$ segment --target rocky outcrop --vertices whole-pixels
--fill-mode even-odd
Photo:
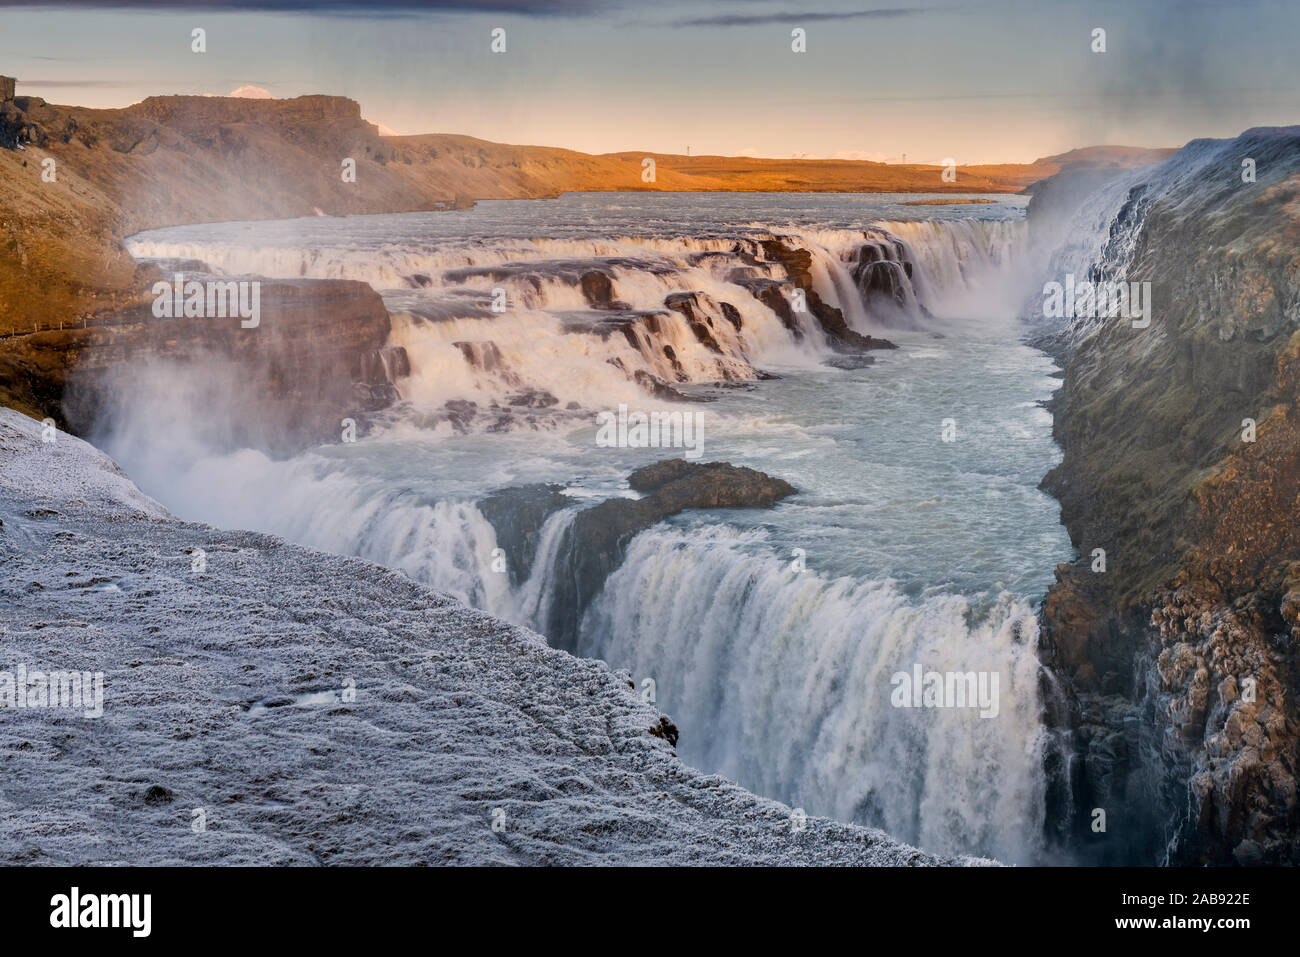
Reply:
[[[48,141],[48,136],[39,126],[28,118],[26,108],[31,98],[24,98],[20,103],[11,99],[0,98],[0,147],[13,150],[19,149],[28,144],[41,145]]]
[[[907,257],[907,249],[902,241],[892,237],[881,236],[870,240],[859,247],[851,273],[863,300],[867,304],[882,300],[900,308],[908,306],[908,295],[911,289],[914,265]]]
[[[541,531],[547,519],[555,512],[572,504],[572,500],[563,494],[563,486],[543,483],[500,489],[479,500],[476,507],[495,529],[497,544],[513,559],[506,564],[513,585],[519,584],[533,564],[540,540]]]
[[[757,471],[720,462],[699,464],[673,458],[640,468],[629,475],[629,486],[643,496],[637,499],[613,498],[577,512],[561,543],[549,621],[542,628],[554,646],[573,649],[582,614],[623,559],[626,546],[638,532],[688,509],[768,508],[797,491],[789,483]],[[511,555],[523,556],[522,568],[530,566],[541,529],[552,513],[574,502],[552,486],[524,486],[497,491],[480,502],[480,510],[496,529],[498,539]]]
[[[560,647],[572,648],[582,614],[601,589],[609,575],[621,564],[626,546],[638,532],[687,509],[742,508],[767,508],[796,491],[788,483],[748,468],[722,463],[692,464],[680,458],[644,467],[629,475],[629,485],[644,496],[638,499],[613,498],[578,513],[567,534],[552,607],[558,619],[547,629],[548,637]]]
[[[409,368],[403,351],[385,348],[391,321],[379,295],[363,283],[338,280],[262,280],[259,287],[260,315],[256,328],[242,328],[241,318],[155,318],[150,304],[103,316],[81,326],[17,337],[0,354],[0,376],[25,388],[24,405],[79,435],[111,428],[124,391],[134,388],[150,369],[169,367],[186,380],[223,395],[204,422],[216,447],[247,445],[280,451],[340,436],[341,420],[386,407],[397,397],[393,379]]]
[[[891,349],[897,347],[887,340],[860,334],[850,328],[840,310],[824,302],[814,289],[811,272],[812,256],[808,250],[790,246],[778,239],[762,241],[761,246],[767,258],[782,265],[792,283],[804,292],[807,307],[825,332],[832,347],[842,352],[857,352],[875,349]]]
[[[1043,484],[1057,498],[1080,560],[1061,567],[1042,609],[1047,658],[1065,700],[1058,722],[1066,729],[1073,757],[1062,756],[1052,815],[1064,839],[1087,860],[1135,863],[1218,864],[1300,863],[1300,665],[1297,657],[1296,590],[1300,535],[1295,513],[1300,491],[1300,128],[1250,130],[1236,141],[1195,141],[1162,166],[1103,185],[1049,184],[1035,194],[1029,215],[1058,229],[1073,208],[1099,227],[1100,251],[1091,277],[1151,282],[1151,327],[1139,330],[1126,318],[1074,323],[1043,341],[1062,359],[1066,377],[1052,407],[1063,460]],[[1107,811],[1107,831],[1093,830],[1094,809]],[[1245,157],[1258,169],[1257,182],[1241,179]]]
[[[613,281],[608,273],[598,270],[590,270],[582,275],[580,279],[580,287],[588,303],[593,309],[610,310],[626,310],[630,308],[627,303],[614,299],[613,294]]]
[[[724,352],[714,337],[714,317],[724,315],[739,329],[740,321],[738,310],[726,303],[718,303],[706,294],[698,292],[671,293],[664,299],[664,305],[670,310],[678,313],[685,318],[692,332],[700,343],[713,352],[720,355]]]
[[[768,508],[797,491],[786,481],[745,467],[734,466],[724,462],[696,464],[680,459],[670,459],[639,468],[628,476],[629,486],[648,497],[637,502],[623,499],[612,500],[611,505],[635,505],[646,502],[658,516],[654,522],[689,508]],[[645,514],[644,509],[635,509],[638,514]]]
[[[785,291],[789,282],[763,277],[753,277],[743,276],[732,278],[733,283],[746,289],[761,303],[775,313],[796,341],[802,339],[804,332],[796,320]]]

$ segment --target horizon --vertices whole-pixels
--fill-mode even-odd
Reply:
[[[0,71],[18,78],[18,93],[89,108],[122,108],[152,95],[346,96],[386,135],[456,134],[503,144],[561,148],[594,155],[640,151],[667,155],[861,161],[913,166],[1021,164],[1091,146],[1177,148],[1193,138],[1234,136],[1249,127],[1286,125],[1300,110],[1287,39],[1300,25],[1300,11],[1266,0],[1228,8],[1161,0],[1138,5],[1065,3],[1046,10],[1013,1],[972,5],[903,3],[863,11],[842,0],[825,0],[808,13],[788,13],[772,0],[720,0],[696,5],[674,0],[647,12],[627,3],[491,0],[488,11],[463,0],[362,5],[324,0],[263,4],[170,2],[145,10],[127,2],[61,2],[39,8],[0,0],[5,33],[23,44],[0,44]],[[194,28],[205,30],[205,52],[190,49]],[[490,50],[497,28],[505,30],[503,53]],[[1096,28],[1105,29],[1105,52],[1093,52]],[[795,29],[804,30],[805,52],[793,52]]]
[[[358,103],[362,111],[362,118],[379,128],[379,136],[391,139],[409,139],[427,136],[446,136],[476,139],[493,145],[524,149],[555,149],[596,157],[632,155],[650,155],[688,159],[730,159],[784,162],[866,163],[875,165],[943,168],[946,164],[939,160],[927,161],[876,160],[855,158],[798,156],[794,157],[715,153],[676,153],[653,150],[621,150],[598,153],[590,153],[565,146],[537,143],[495,141],[457,130],[427,130],[414,133],[398,133],[365,117],[365,105]],[[973,163],[957,163],[959,168],[974,166],[982,167],[1023,165],[1028,166],[1071,153],[1092,150],[1119,150],[1176,151],[1186,144],[1160,146],[1126,143],[1090,143],[1073,146],[1056,154],[1040,156],[1028,161]],[[254,93],[241,88],[226,94],[155,93],[145,98],[194,97],[202,99],[237,99],[287,101],[298,98],[317,96],[352,99],[335,94],[320,92],[305,92],[292,97],[275,97],[260,89]],[[61,103],[42,97],[54,106],[72,109],[113,109],[119,107],[95,107],[80,103]],[[141,104],[145,100],[137,100],[119,108],[128,108]],[[39,96],[19,91],[20,96]]]

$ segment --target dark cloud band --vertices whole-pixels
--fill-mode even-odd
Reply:
[[[890,19],[907,17],[936,12],[930,8],[880,8],[867,10],[836,12],[781,12],[761,14],[729,14],[675,21],[674,26],[685,27],[715,27],[781,24],[798,24],[811,22],[868,19]]]
[[[558,17],[591,15],[610,5],[591,0],[371,0],[220,0],[41,0],[39,7],[92,10],[101,9],[123,10],[127,9],[249,13],[254,12],[293,13],[346,16],[396,16],[426,13],[474,13],[507,14],[540,17]],[[37,7],[33,0],[0,0],[0,8]]]

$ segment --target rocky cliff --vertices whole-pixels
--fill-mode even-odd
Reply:
[[[385,347],[391,323],[380,296],[364,283],[338,280],[258,280],[259,312],[255,326],[247,328],[238,314],[222,318],[156,318],[149,303],[86,319],[82,324],[10,338],[0,350],[0,381],[7,383],[7,403],[37,418],[52,418],[58,426],[82,435],[113,427],[118,417],[131,414],[119,401],[123,386],[154,374],[171,388],[179,381],[210,396],[205,438],[216,447],[252,446],[280,451],[339,437],[342,419],[360,417],[389,405],[396,397],[389,370],[405,361],[401,351]],[[187,280],[204,280],[201,273],[187,272]],[[159,394],[160,414],[170,397]]]
[[[238,321],[210,319],[154,320],[149,311],[158,270],[132,261],[121,240],[139,229],[178,222],[310,214],[317,203],[338,211],[427,208],[434,204],[424,192],[385,170],[393,155],[352,101],[320,96],[270,102],[197,97],[157,97],[118,111],[53,106],[33,96],[14,99],[0,121],[21,133],[22,151],[0,149],[0,403],[84,432],[104,407],[110,376],[158,360],[192,363],[212,377],[224,368],[232,389],[262,402],[259,413],[245,418],[249,441],[301,441],[320,436],[325,421],[336,435],[340,419],[392,397],[373,358],[388,333],[388,317],[376,293],[356,283],[267,282],[263,302],[267,320],[258,329],[240,329]],[[357,161],[357,183],[343,183],[339,170],[346,157]]]
[[[723,462],[691,463],[681,458],[664,460],[635,470],[629,476],[629,484],[642,498],[614,497],[577,511],[557,545],[559,557],[547,619],[539,626],[554,646],[574,651],[582,616],[623,560],[628,544],[640,531],[689,509],[768,508],[797,492],[788,482],[757,471]],[[550,515],[574,504],[557,486],[532,485],[500,489],[478,502],[481,511],[497,532],[498,542],[508,546],[510,554],[520,556],[521,567],[529,567],[536,552],[542,528]]]
[[[1031,233],[1058,249],[1047,278],[1150,282],[1151,326],[1138,329],[1129,318],[1075,319],[1058,325],[1042,340],[1062,361],[1066,373],[1052,410],[1064,460],[1045,480],[1081,557],[1060,569],[1042,611],[1050,668],[1060,680],[1054,721],[1067,730],[1068,746],[1057,757],[1053,816],[1061,838],[1088,861],[1193,864],[1300,863],[1298,664],[1295,645],[1300,636],[1300,330],[1300,127],[1251,130],[1234,141],[1195,141],[1161,165],[1115,177],[1062,177],[1039,188],[1030,207]]]
[[[154,97],[122,110],[93,110],[50,105],[35,97],[19,97],[11,104],[29,133],[25,151],[0,151],[0,334],[66,325],[83,315],[110,312],[137,302],[147,287],[120,242],[127,235],[145,228],[188,222],[311,215],[315,205],[337,213],[430,208],[435,201],[387,168],[393,154],[352,101],[331,97],[306,97],[282,102],[195,97]],[[342,162],[349,157],[357,161],[356,183],[342,182]]]

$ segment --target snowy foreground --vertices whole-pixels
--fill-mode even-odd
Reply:
[[[373,564],[301,549],[274,537],[181,522],[137,489],[102,452],[65,433],[43,443],[40,423],[0,408],[0,699],[6,674],[60,671],[103,672],[102,717],[89,717],[94,707],[0,707],[0,862],[43,864],[907,864],[977,863],[930,857],[875,830],[811,818],[802,822],[787,808],[678,761],[659,712],[639,698],[626,673],[549,648],[535,633],[501,623]],[[205,553],[206,571],[193,570],[198,549]]]

